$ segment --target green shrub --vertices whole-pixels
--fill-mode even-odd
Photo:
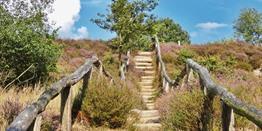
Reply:
[[[56,31],[52,32],[48,26],[49,25],[45,25],[44,19],[44,15],[41,13],[37,13],[33,15],[30,15],[26,17],[18,17],[11,15],[11,13],[6,10],[0,5],[0,18],[1,16],[0,23],[0,54],[1,58],[0,67],[0,71],[7,71],[12,70],[15,75],[8,79],[12,80],[18,76],[33,64],[32,68],[22,75],[19,80],[22,81],[29,80],[33,80],[37,81],[41,78],[48,76],[48,73],[56,70],[56,63],[59,57],[60,52],[58,46],[53,43],[53,41],[56,35]]]
[[[202,93],[198,88],[197,90],[199,91],[193,90],[192,91],[192,92],[187,91],[183,92],[176,93],[174,98],[173,96],[172,98],[169,106],[169,110],[167,114],[163,118],[163,123],[165,130],[195,130],[200,129],[200,120],[201,114],[200,116],[203,106],[203,97]]]
[[[86,115],[90,117],[91,124],[97,126],[107,126],[111,128],[115,128],[122,127],[126,122],[128,114],[132,108],[133,109],[136,105],[139,105],[140,101],[141,101],[139,97],[134,94],[131,90],[125,87],[117,87],[108,85],[108,83],[104,80],[99,80],[95,81],[92,81],[92,82],[89,88],[86,96],[83,101],[82,106],[82,110]]]
[[[198,62],[205,67],[210,71],[219,71],[223,72],[224,70],[222,69],[225,69],[225,64],[220,58],[220,57],[215,55],[215,56],[199,57],[198,58]]]
[[[196,53],[188,49],[184,48],[182,49],[181,49],[178,55],[178,61],[181,63],[183,63],[187,60],[185,59],[192,58],[197,55],[196,54]]]

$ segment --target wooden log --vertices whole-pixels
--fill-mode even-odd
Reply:
[[[31,131],[40,131],[41,129],[42,120],[42,116],[40,115],[38,115],[31,125],[28,130]]]
[[[71,86],[78,82],[78,81],[82,79],[82,77],[92,68],[93,62],[94,64],[97,60],[98,61],[97,57],[93,57],[89,59],[87,59],[87,60],[85,64],[84,64],[75,71],[75,72],[68,76],[51,85],[51,87],[49,88],[41,94],[37,101],[26,107],[15,119],[7,129],[7,131],[24,131],[28,129],[31,124],[37,116],[37,115],[45,110],[45,108],[50,101],[51,100],[57,96],[63,89],[69,86]]]
[[[234,116],[233,109],[228,106],[222,101],[221,100],[222,116],[221,114],[222,120],[222,130],[225,131],[235,131],[234,124]]]
[[[170,87],[169,89],[169,84],[170,83],[166,82],[165,87],[165,92],[168,93],[169,93]]]
[[[201,117],[202,131],[208,131],[213,130],[213,102],[214,96],[207,93],[206,90],[207,89],[204,85],[201,79],[200,80],[201,88],[203,92],[204,96],[203,111],[202,109]]]
[[[61,99],[60,116],[61,130],[64,131],[71,131],[72,129],[72,104],[73,106],[72,101],[72,89],[69,85],[69,87],[66,87],[63,91],[62,89],[61,95]]]
[[[261,109],[257,109],[255,106],[249,105],[243,102],[237,98],[231,93],[226,90],[227,89],[213,82],[209,73],[207,69],[201,66],[197,63],[190,59],[187,59],[186,62],[189,66],[191,68],[196,72],[198,73],[203,85],[206,87],[208,95],[216,95],[220,96],[224,103],[226,104],[234,110],[234,112],[246,118],[254,123],[260,128],[262,128],[262,111]]]

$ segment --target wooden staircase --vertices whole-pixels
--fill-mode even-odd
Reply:
[[[139,84],[141,88],[140,92],[147,109],[145,110],[140,110],[138,111],[140,118],[140,120],[134,125],[138,131],[159,131],[161,128],[160,120],[160,116],[158,110],[155,109],[155,98],[157,91],[157,89],[153,87],[153,83],[155,78],[155,69],[153,65],[153,57],[154,53],[152,52],[138,52],[137,57],[136,55],[134,59],[135,61],[135,69],[143,71],[143,75],[141,76]]]

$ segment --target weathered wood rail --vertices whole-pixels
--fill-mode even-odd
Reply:
[[[258,109],[254,106],[246,104],[237,98],[237,97],[222,86],[213,82],[209,73],[207,69],[203,67],[191,59],[186,59],[186,66],[182,72],[179,78],[186,78],[186,80],[181,84],[188,83],[191,78],[194,77],[193,71],[198,74],[200,83],[201,85],[201,89],[205,95],[203,106],[204,106],[204,110],[201,117],[202,130],[206,131],[208,130],[212,130],[213,114],[212,116],[213,110],[213,101],[215,96],[219,96],[221,100],[221,105],[222,113],[221,117],[222,121],[222,131],[231,131],[235,130],[234,127],[234,113],[246,118],[252,122],[262,130],[262,110]],[[160,46],[157,38],[155,35],[155,43],[157,58],[157,62],[162,80],[162,86],[167,93],[170,85],[174,87],[178,84],[181,79],[171,80],[166,71],[164,62],[161,57]]]
[[[75,72],[68,76],[63,78],[57,82],[51,85],[52,86],[45,91],[44,91],[38,99],[38,100],[25,108],[15,119],[10,125],[7,129],[7,131],[25,131],[27,130],[40,131],[42,117],[41,114],[45,109],[49,102],[60,94],[61,94],[61,104],[60,111],[61,117],[60,115],[61,130],[64,131],[71,131],[72,127],[72,107],[73,103],[72,96],[72,86],[79,82],[82,78],[83,80],[82,93],[82,97],[80,98],[83,98],[84,92],[86,92],[88,86],[88,82],[92,73],[92,71],[93,65],[98,68],[99,68],[100,74],[105,76],[110,79],[113,84],[115,82],[114,81],[112,77],[104,68],[101,61],[99,61],[97,57],[93,56],[92,58],[87,59],[85,63],[75,71]]]

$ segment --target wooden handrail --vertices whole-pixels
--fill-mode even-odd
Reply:
[[[231,109],[237,114],[247,118],[249,120],[256,124],[258,127],[262,128],[262,110],[257,109],[255,106],[253,106],[246,104],[240,100],[233,94],[231,92],[227,91],[227,89],[222,86],[215,83],[213,81],[208,71],[205,67],[203,67],[191,59],[187,59],[186,62],[187,66],[190,68],[199,75],[200,81],[202,88],[202,89],[207,97],[208,95],[211,99],[212,98],[215,96],[220,96],[222,104],[225,104],[224,107],[226,106],[227,108]]]
[[[91,73],[93,65],[101,70],[100,74],[102,74],[109,78],[113,83],[114,81],[112,77],[104,68],[101,61],[99,61],[97,57],[93,55],[93,57],[86,60],[86,62],[73,73],[68,76],[63,78],[57,82],[51,85],[47,90],[43,92],[36,102],[33,103],[25,108],[15,119],[10,125],[7,129],[7,131],[25,131],[29,129],[40,130],[41,122],[39,125],[39,121],[41,121],[41,116],[39,114],[44,111],[49,102],[53,99],[60,94],[61,94],[61,116],[62,130],[66,130],[67,131],[71,130],[71,122],[72,122],[71,118],[72,98],[72,94],[71,87],[81,80],[82,79],[84,80],[83,85],[84,91],[88,87],[88,83]]]
[[[168,92],[170,88],[175,87],[177,86],[179,81],[180,81],[179,76],[176,80],[172,80],[168,75],[166,69],[165,64],[162,59],[160,46],[159,41],[157,36],[154,36],[155,49],[156,53],[156,58],[157,62],[158,70],[161,76],[162,84],[163,89],[164,87],[165,92]],[[180,76],[184,76],[186,73],[186,68],[181,72]]]
[[[163,61],[161,56],[160,45],[157,36],[155,36],[155,46],[157,62],[159,69],[158,69],[162,78],[162,86],[167,93],[169,89],[169,85],[174,86],[178,85],[179,81],[183,78],[182,86],[189,83],[189,79],[192,79],[193,75],[193,71],[198,73],[200,80],[201,88],[205,95],[204,104],[204,110],[201,116],[202,126],[203,130],[208,130],[212,129],[212,119],[213,102],[214,96],[220,96],[221,100],[222,118],[222,127],[223,131],[234,130],[234,112],[239,115],[245,117],[249,120],[256,124],[260,128],[262,128],[262,110],[258,109],[254,106],[246,104],[240,100],[233,94],[227,91],[227,89],[213,82],[209,73],[208,70],[192,60],[193,59],[187,59],[185,68],[184,68],[179,76],[176,80],[172,80],[168,75]]]

